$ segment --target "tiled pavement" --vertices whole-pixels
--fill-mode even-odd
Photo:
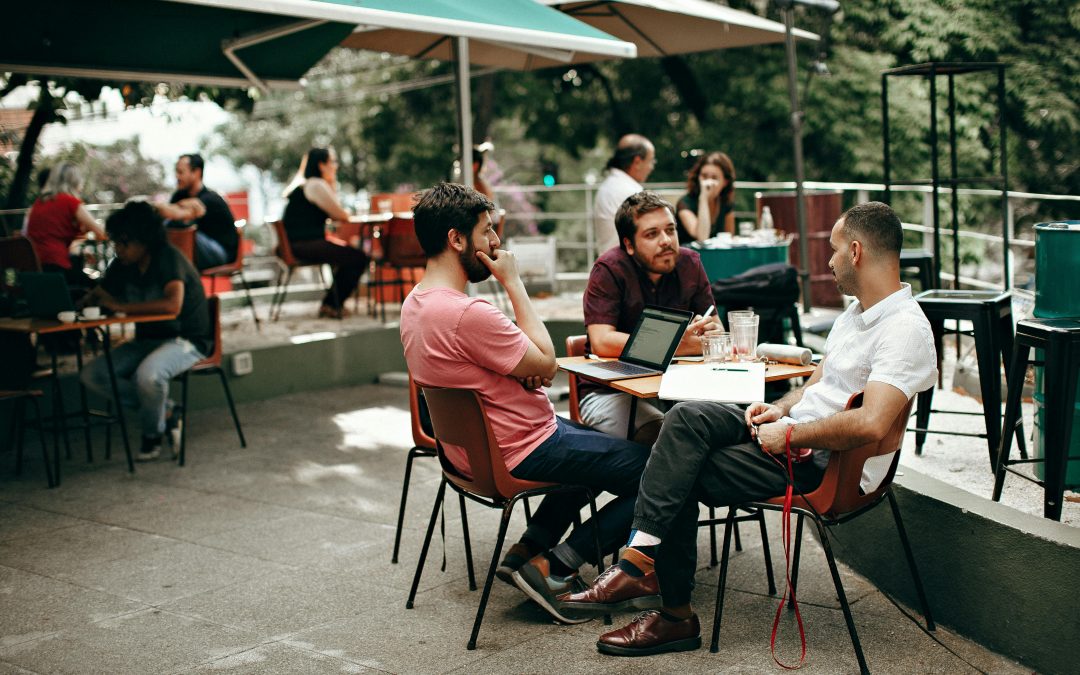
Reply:
[[[777,599],[766,596],[759,539],[744,526],[744,551],[733,555],[721,650],[623,660],[597,654],[593,643],[603,628],[600,620],[577,626],[558,626],[515,590],[496,582],[476,651],[464,649],[479,594],[468,590],[456,504],[446,510],[446,570],[441,572],[442,545],[435,541],[414,610],[405,610],[405,601],[439,475],[434,460],[419,460],[414,471],[400,565],[389,563],[406,448],[410,446],[406,390],[374,385],[295,395],[239,406],[249,445],[240,449],[225,410],[191,412],[187,467],[181,468],[165,459],[139,466],[134,477],[125,472],[119,451],[102,461],[102,436],[96,437],[98,462],[86,465],[81,438],[73,438],[74,457],[64,462],[64,484],[48,491],[31,441],[22,477],[13,476],[11,453],[0,454],[0,673],[359,672],[579,673],[740,673],[781,672],[769,655],[768,636]],[[1017,665],[944,628],[931,637],[865,580],[845,570],[843,576],[868,660],[874,672],[920,673],[1027,672]],[[808,672],[849,673],[858,669],[819,547],[807,540],[799,593],[809,641]],[[498,514],[472,505],[469,512],[477,570],[487,570]],[[706,635],[711,625],[717,571],[708,568],[707,537],[703,535],[695,599]],[[777,519],[770,526],[777,575],[784,574]],[[797,642],[789,622],[783,632],[785,658],[797,658]],[[521,532],[520,515],[511,534]]]

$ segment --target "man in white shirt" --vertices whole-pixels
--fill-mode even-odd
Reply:
[[[597,643],[600,652],[619,655],[643,655],[700,648],[700,623],[690,605],[696,566],[698,501],[718,507],[783,495],[787,484],[786,462],[781,462],[788,439],[797,462],[793,466],[795,488],[807,494],[820,484],[830,452],[842,452],[883,439],[912,396],[934,385],[936,378],[936,354],[930,326],[907,286],[899,281],[899,256],[902,240],[901,222],[886,204],[871,202],[851,208],[835,223],[829,240],[833,251],[829,264],[840,291],[857,299],[837,320],[826,344],[826,356],[805,386],[773,404],[753,403],[744,411],[734,406],[705,402],[680,403],[669,412],[641,479],[630,543],[617,565],[607,571],[585,592],[559,596],[560,606],[569,612],[604,612],[627,608],[650,609],[628,626],[602,635]],[[881,485],[893,454],[865,463],[861,486],[866,492]],[[851,394],[865,392],[861,408],[843,410]]]
[[[627,197],[642,191],[642,185],[651,173],[655,165],[655,150],[653,144],[646,138],[638,134],[628,134],[619,139],[615,152],[606,165],[608,172],[597,191],[593,214],[597,252],[603,253],[620,244],[614,221],[615,213]]]

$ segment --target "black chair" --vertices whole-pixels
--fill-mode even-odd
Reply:
[[[900,254],[900,270],[901,278],[917,280],[920,284],[919,291],[924,292],[936,287],[933,281],[933,253],[920,249],[903,249]]]
[[[974,436],[987,439],[988,451],[991,467],[995,465],[1000,442],[1001,424],[1001,378],[1002,364],[1007,370],[1012,356],[1013,342],[1013,329],[1011,308],[1012,292],[945,290],[931,290],[915,295],[916,299],[930,323],[934,334],[940,373],[942,358],[942,339],[944,334],[967,335],[974,338],[977,357],[985,427],[985,433],[972,434],[963,432],[929,430],[928,425],[931,412],[959,415],[976,415],[980,414],[932,409],[933,387],[919,394],[916,413],[916,427],[908,430],[916,433],[916,454],[921,455],[927,433],[944,433],[950,435]],[[1026,453],[1022,429],[1018,422],[1015,431],[1019,447]],[[959,325],[961,321],[970,321],[973,327],[971,331],[962,331]],[[956,321],[956,328],[946,330],[943,323],[947,320]]]
[[[220,320],[220,299],[216,296],[212,296],[207,299],[212,325],[212,330],[214,342],[211,354],[177,377],[181,380],[182,392],[182,423],[180,447],[178,455],[178,464],[184,467],[187,434],[188,390],[189,375],[218,375],[222,384],[236,430],[242,447],[246,448],[246,442],[231,393],[227,378],[222,365],[222,346]]]
[[[1080,460],[1080,456],[1070,456],[1072,431],[1080,358],[1080,318],[1026,319],[1018,323],[1009,379],[1008,395],[1001,435],[1001,445],[995,466],[995,483],[992,497],[995,502],[1000,500],[1006,472],[1010,472],[1044,486],[1044,517],[1060,520],[1068,460]],[[1030,352],[1032,348],[1044,350],[1044,362],[1030,362],[1043,366],[1043,380],[1045,395],[1045,422],[1042,432],[1045,450],[1045,458],[1010,460],[1011,438],[1009,431],[1018,425],[1021,417],[1021,398]],[[1014,464],[1044,462],[1045,480],[1039,481],[1011,468]]]
[[[16,457],[15,474],[21,475],[26,422],[25,417],[26,402],[31,401],[35,416],[32,426],[36,428],[39,438],[47,481],[47,486],[51,488],[55,487],[55,481],[45,437],[43,426],[43,419],[38,400],[43,394],[40,390],[24,389],[11,391],[0,391],[0,402],[9,401],[14,403],[8,440],[8,445],[15,444]]]

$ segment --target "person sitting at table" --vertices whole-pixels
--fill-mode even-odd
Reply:
[[[707,239],[721,232],[735,233],[734,204],[735,170],[731,160],[724,152],[712,152],[699,158],[688,173],[687,192],[677,203],[678,228],[680,241],[686,244]]]
[[[108,267],[100,285],[91,290],[81,302],[83,306],[98,305],[114,313],[174,315],[173,319],[135,324],[135,339],[117,346],[111,353],[121,405],[138,410],[143,441],[135,460],[146,461],[159,457],[164,433],[169,430],[174,454],[178,451],[180,410],[168,398],[170,380],[206,357],[212,347],[211,323],[206,298],[198,272],[183,254],[167,242],[162,219],[150,203],[132,200],[106,220],[106,230],[115,247],[116,258]],[[80,378],[88,389],[106,398],[112,398],[108,360],[101,356],[87,364]]]
[[[205,163],[203,157],[196,153],[180,155],[175,167],[177,190],[172,194],[168,203],[159,203],[155,205],[161,215],[169,221],[168,225],[183,226],[193,222],[197,227],[195,238],[195,265],[200,270],[216,267],[235,260],[239,243],[233,215],[227,203],[218,193],[207,188],[203,182],[204,167]]]
[[[362,274],[368,265],[368,258],[362,251],[344,244],[326,240],[326,222],[328,218],[337,221],[347,221],[351,215],[339,205],[337,190],[337,177],[338,163],[334,149],[317,147],[309,150],[303,159],[296,177],[285,192],[288,202],[283,215],[283,222],[294,256],[307,262],[331,264],[334,268],[333,283],[323,298],[318,314],[320,318],[342,319],[346,314],[344,303],[353,293]]]
[[[77,166],[63,161],[49,171],[41,195],[31,206],[24,229],[25,236],[30,240],[37,254],[43,271],[54,271],[63,273],[70,287],[87,288],[93,284],[83,271],[82,259],[76,258],[74,264],[70,251],[73,241],[92,232],[97,240],[103,240],[107,238],[104,230],[88,212],[78,195],[83,185],[83,178]]]
[[[636,489],[649,452],[647,447],[576,425],[557,416],[541,386],[549,386],[557,370],[554,346],[521,281],[513,252],[502,250],[491,219],[493,204],[476,190],[457,184],[441,183],[422,193],[414,209],[416,235],[428,257],[425,276],[406,298],[402,306],[400,332],[408,367],[415,381],[422,386],[464,388],[478,391],[510,474],[521,480],[578,484],[616,495],[599,510],[596,523],[603,551],[614,552],[626,540]],[[512,546],[498,567],[498,578],[512,583],[562,623],[578,623],[588,620],[560,611],[555,605],[556,593],[581,587],[577,569],[587,562],[596,563],[592,522],[574,528],[565,541],[557,543],[585,502],[579,493],[545,495],[520,541]],[[477,283],[493,276],[505,289],[518,324],[486,300],[465,295],[467,282]],[[445,445],[446,458],[462,472],[470,471],[463,448]]]
[[[652,607],[627,626],[601,635],[597,644],[603,654],[640,655],[697,649],[701,644],[699,622],[690,605],[696,567],[698,503],[725,506],[783,495],[788,482],[787,467],[773,456],[786,454],[787,444],[798,457],[792,473],[796,489],[807,494],[820,484],[831,452],[841,452],[883,439],[911,397],[935,384],[937,356],[930,324],[899,275],[899,257],[903,236],[900,220],[886,204],[871,202],[852,207],[834,224],[829,241],[833,251],[829,264],[840,292],[858,299],[837,320],[827,339],[826,355],[804,387],[789,393],[774,404],[752,403],[747,409],[710,402],[679,403],[669,412],[641,480],[630,543],[617,565],[608,569],[588,591],[560,596],[560,606],[573,612],[600,612],[632,599],[638,607]],[[861,489],[872,492],[884,480],[893,459],[891,454],[870,458],[863,467]],[[850,396],[863,391],[862,407],[844,411]]]
[[[698,253],[679,246],[672,206],[655,192],[642,191],[628,197],[616,211],[615,222],[621,245],[610,249],[598,258],[591,271],[583,299],[584,317],[588,338],[588,349],[599,356],[618,357],[646,304],[693,311],[697,315],[684,334],[676,351],[677,355],[701,354],[701,336],[723,328],[716,316],[701,318],[714,303],[710,285]],[[583,423],[611,435],[626,436],[632,396],[579,378],[579,407]],[[634,439],[649,446],[654,441],[664,419],[659,400],[642,400],[637,404]]]
[[[645,182],[655,167],[655,149],[650,140],[640,134],[626,134],[619,139],[614,153],[606,165],[607,173],[597,190],[594,206],[593,221],[597,250],[602,253],[619,245],[620,241],[614,222],[614,216],[619,207],[627,197],[642,190]]]

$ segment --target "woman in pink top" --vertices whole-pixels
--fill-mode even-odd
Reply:
[[[24,233],[34,246],[43,270],[63,272],[71,285],[85,286],[90,285],[80,266],[73,265],[69,250],[72,242],[92,231],[96,238],[102,240],[106,238],[105,232],[91,216],[76,194],[81,190],[83,183],[81,172],[74,164],[63,162],[52,169],[40,197],[33,204],[28,215]]]

